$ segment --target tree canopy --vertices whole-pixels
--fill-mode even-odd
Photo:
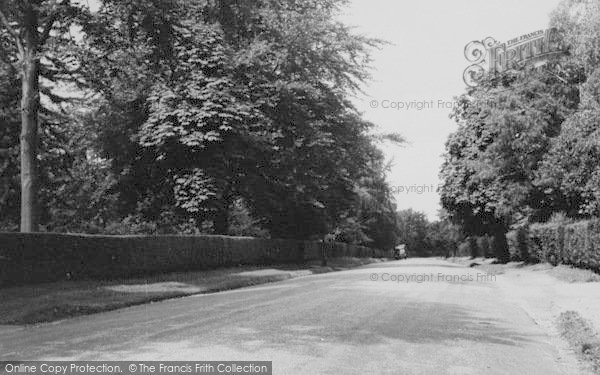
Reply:
[[[329,233],[344,241],[388,248],[396,245],[396,209],[385,178],[387,164],[376,143],[383,138],[374,135],[374,125],[364,120],[350,100],[369,76],[370,51],[382,42],[356,34],[336,18],[343,0],[277,1],[189,1],[169,0],[99,1],[99,9],[93,11],[75,2],[31,0],[26,3],[36,6],[39,22],[53,23],[40,64],[40,92],[44,98],[40,107],[39,196],[42,230],[118,233],[228,233],[245,228],[251,233],[298,239],[321,238]],[[3,228],[14,229],[18,216],[18,103],[22,92],[13,88],[22,78],[13,70],[19,44],[9,43],[11,29],[4,27],[1,36],[3,57],[0,78],[4,84],[0,95],[2,127],[0,133],[2,190],[0,200]],[[9,12],[9,25],[19,29],[19,14]],[[401,136],[386,137],[401,142]]]
[[[505,232],[509,227],[547,221],[554,213],[563,212],[572,217],[598,215],[598,153],[597,79],[600,9],[595,1],[564,0],[553,15],[551,25],[559,30],[564,43],[569,47],[568,53],[543,65],[527,66],[501,73],[483,74],[476,87],[472,88],[458,98],[459,104],[452,113],[459,129],[447,140],[445,160],[441,173],[444,183],[441,191],[442,203],[455,223],[459,223],[467,234],[481,235]]]

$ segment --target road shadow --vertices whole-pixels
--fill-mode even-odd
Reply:
[[[141,308],[109,315],[110,320],[101,325],[105,331],[73,338],[78,344],[49,335],[39,340],[39,345],[27,347],[29,356],[40,358],[54,357],[58,352],[62,358],[84,358],[93,350],[108,351],[113,358],[135,358],[137,353],[159,353],[166,348],[186,346],[185,352],[194,352],[194,348],[207,350],[213,346],[230,348],[252,354],[262,350],[313,351],[322,344],[360,347],[398,342],[413,344],[438,344],[451,345],[463,341],[484,345],[488,344],[517,347],[542,341],[541,334],[534,330],[518,331],[510,328],[513,324],[501,315],[474,305],[425,301],[420,299],[412,299],[393,288],[373,289],[354,284],[345,285],[338,283],[332,285],[327,282],[311,280],[310,286],[292,291],[288,288],[261,291],[254,294],[231,294],[208,300],[183,299],[178,303],[186,308],[172,309],[173,305],[162,305],[172,314],[147,313]],[[434,264],[378,264],[368,268],[405,267],[439,267],[444,265]],[[127,325],[122,323],[133,318],[139,313],[137,324]],[[16,349],[6,347],[5,355]],[[216,306],[209,307],[209,301],[218,302]]]
[[[440,303],[421,303],[406,304],[397,311],[378,311],[376,316],[370,316],[371,322],[365,322],[362,317],[340,316],[324,325],[314,325],[313,319],[299,319],[294,321],[294,326],[283,326],[267,325],[258,330],[252,330],[247,339],[259,338],[265,342],[277,345],[296,345],[301,346],[320,341],[334,342],[347,345],[371,345],[383,343],[389,340],[397,340],[409,343],[436,343],[453,342],[462,340],[483,343],[513,346],[532,341],[527,335],[505,328],[499,320],[482,319],[472,314],[466,309],[460,306]],[[304,327],[301,333],[293,327]],[[239,339],[244,340],[244,335],[239,335]]]
[[[175,337],[191,339],[188,350],[193,351],[194,346],[206,348],[208,346],[228,347],[249,353],[267,350],[285,350],[314,354],[315,345],[328,344],[363,347],[367,345],[378,345],[397,341],[413,344],[443,344],[450,345],[462,341],[467,341],[483,345],[489,344],[518,347],[539,341],[537,335],[520,332],[507,328],[507,323],[496,319],[481,318],[467,309],[457,304],[415,302],[407,302],[397,309],[376,308],[366,314],[317,313],[316,311],[295,315],[288,319],[276,319],[272,320],[260,318],[246,321],[221,330],[207,332],[200,328],[192,329],[188,326],[175,327],[167,333],[163,332],[148,336],[145,340],[146,346],[140,349],[145,352],[159,351],[161,346],[177,346],[183,343]],[[125,357],[135,357],[135,351],[125,351],[121,353]],[[255,316],[261,316],[261,312],[254,312]]]
[[[469,268],[463,265],[456,264],[430,263],[420,263],[416,264],[412,263],[404,263],[395,262],[391,263],[381,263],[366,265],[359,268],[364,269],[378,269],[401,268],[431,268],[435,267],[442,268]]]

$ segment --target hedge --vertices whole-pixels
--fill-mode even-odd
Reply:
[[[509,250],[510,258],[513,261],[521,259],[521,257],[518,239],[518,235],[517,230],[514,230],[507,233],[506,236]]]
[[[0,286],[67,280],[125,278],[149,274],[208,269],[225,266],[246,265],[257,265],[279,263],[298,263],[337,257],[388,257],[386,252],[370,248],[334,242],[330,243],[303,241],[220,236],[111,236],[71,235],[47,233],[24,234],[16,233],[0,233]]]
[[[537,262],[548,262],[555,265],[560,264],[572,265],[578,267],[600,271],[600,220],[589,220],[575,223],[560,223],[534,224],[528,229],[522,229],[521,240],[517,241],[515,231],[507,233],[507,237],[511,250],[511,254],[516,253],[515,246],[521,246],[525,248],[525,254],[521,253],[519,259]]]
[[[498,257],[499,248],[501,249],[503,245],[502,243],[497,243],[493,236],[487,235],[483,236],[470,236],[458,245],[457,256],[468,256],[472,258],[482,257],[486,258],[493,257]]]
[[[533,243],[533,248],[531,252],[532,258],[536,261],[546,261],[554,265],[562,262],[563,258],[565,224],[553,223],[549,224],[535,224],[530,227],[530,237]]]
[[[518,260],[530,261],[531,259],[529,252],[529,248],[533,248],[532,244],[529,244],[530,239],[529,236],[529,228],[525,226],[516,229],[512,231],[508,232],[506,236],[509,250],[510,258],[511,261],[520,261]]]
[[[569,225],[565,229],[564,252],[562,262],[566,264],[570,264],[578,267],[591,269],[600,271],[600,221],[595,220],[593,221],[587,221]]]

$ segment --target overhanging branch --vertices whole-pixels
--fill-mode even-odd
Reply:
[[[17,73],[17,69],[15,66],[4,53],[0,53],[0,62],[2,62],[7,66],[10,68],[11,73],[15,74]]]
[[[58,18],[59,14],[59,13],[58,9],[49,16],[47,20],[40,36],[39,43],[40,46],[44,45],[49,37],[54,24]]]
[[[0,7],[0,21],[4,26],[7,30],[10,35],[14,38],[21,57],[24,57],[24,47],[18,32],[11,25],[2,9]],[[2,2],[0,4],[3,4],[3,0]]]

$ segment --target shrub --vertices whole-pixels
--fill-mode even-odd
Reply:
[[[510,231],[506,235],[507,243],[509,248],[510,260],[517,261],[521,260],[521,253],[519,245],[519,229]]]
[[[508,246],[505,233],[503,232],[497,232],[491,237],[490,243],[490,247],[494,257],[501,263],[506,263],[510,261],[510,258]]]
[[[587,243],[588,222],[580,222],[578,223],[569,225],[565,229],[564,254],[562,261],[565,263],[580,267],[584,266],[584,260],[587,246],[586,241]]]
[[[534,224],[530,226],[528,234],[528,239],[527,244],[529,257],[530,261],[535,263],[545,261],[544,253],[542,249],[541,240],[538,235],[538,231],[537,228],[542,224]]]
[[[532,262],[535,257],[530,257],[530,249],[534,248],[533,244],[530,244],[529,226],[521,226],[507,233],[506,237],[508,245],[510,257],[510,261],[517,261]]]
[[[478,252],[482,257],[486,258],[491,256],[492,254],[492,240],[487,236],[480,236],[482,237],[478,237],[476,242],[477,244]]]
[[[530,260],[545,261],[555,265],[560,263],[572,265],[578,267],[600,271],[600,220],[591,220],[572,223],[568,222],[551,222],[547,224],[535,224],[531,226],[528,236],[524,235],[524,239]],[[511,234],[511,238],[515,235]]]
[[[475,258],[478,257],[479,253],[479,250],[477,244],[477,239],[474,237],[469,237],[467,240],[469,251],[471,258]]]
[[[564,232],[564,225],[557,223],[550,223],[548,224],[535,224],[530,227],[530,236],[534,243],[533,256],[540,261],[546,261],[556,266],[563,258]]]
[[[491,237],[487,236],[473,236],[468,238],[459,244],[457,248],[458,249],[457,256],[469,256],[472,258],[483,257],[487,257],[492,256],[493,252],[493,241]]]
[[[529,243],[529,226],[521,226],[516,231],[516,237],[519,257],[519,261],[520,260],[527,262],[531,261],[529,254],[529,249],[531,245]]]
[[[568,225],[565,230],[564,251],[563,262],[578,267],[596,270],[600,270],[600,220],[592,220],[575,223]]]
[[[458,245],[457,252],[456,256],[471,256],[472,254],[470,245],[469,241],[463,241]]]
[[[589,268],[600,272],[600,220],[593,220],[589,222],[588,229],[588,258]]]
[[[570,224],[574,223],[573,219],[569,218],[566,213],[562,212],[557,212],[553,214],[552,214],[549,220],[548,219],[548,224],[557,224],[565,226],[569,224]]]

